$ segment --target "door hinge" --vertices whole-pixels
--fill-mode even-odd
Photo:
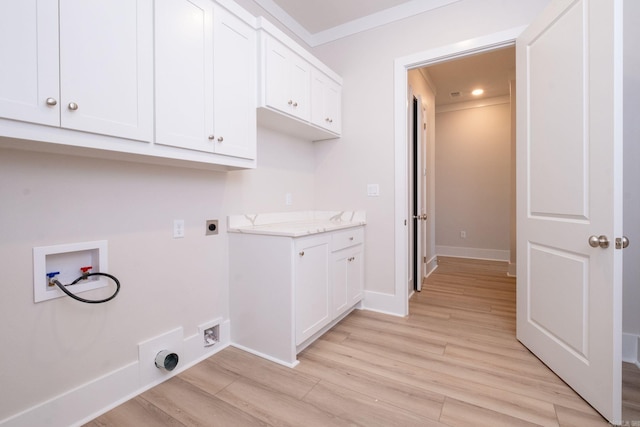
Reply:
[[[424,256],[423,259],[423,263],[425,263],[426,265],[427,261],[426,256]]]

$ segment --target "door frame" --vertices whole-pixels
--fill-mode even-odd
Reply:
[[[394,143],[395,165],[395,194],[394,198],[395,210],[394,234],[395,272],[395,294],[393,300],[393,307],[388,307],[387,311],[401,316],[407,316],[409,312],[409,299],[407,281],[408,276],[409,244],[409,227],[410,215],[408,211],[409,181],[408,158],[409,160],[408,121],[409,107],[407,102],[408,78],[407,74],[409,70],[435,64],[436,63],[494,50],[515,45],[515,40],[524,30],[528,26],[522,26],[459,42],[398,58],[394,62]]]

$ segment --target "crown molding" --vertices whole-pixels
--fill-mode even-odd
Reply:
[[[272,0],[253,0],[309,46],[314,47],[397,21],[422,13],[430,11],[459,1],[461,0],[413,0],[345,23],[313,34],[309,32],[283,9]]]

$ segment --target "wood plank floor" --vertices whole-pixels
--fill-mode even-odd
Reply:
[[[515,280],[507,277],[505,264],[444,258],[410,303],[410,316],[403,318],[357,310],[299,355],[300,364],[292,370],[230,347],[177,376],[129,401],[87,424],[91,427],[104,426],[347,426],[605,426],[610,425],[515,339]],[[637,405],[640,382],[629,382],[626,398]]]

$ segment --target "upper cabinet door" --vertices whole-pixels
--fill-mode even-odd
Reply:
[[[221,8],[216,7],[214,14],[214,88],[213,92],[214,106],[215,152],[220,154],[251,159],[256,159],[256,80],[257,60],[256,31],[239,19]]]
[[[58,20],[58,5],[56,0],[0,1],[0,117],[55,126],[59,125],[59,107]]]
[[[59,0],[60,34],[60,64],[61,126],[67,128],[150,142],[153,136],[153,40],[152,5],[151,0]]]
[[[341,97],[342,91],[341,86],[336,83],[319,70],[312,69],[311,94],[311,122],[317,126],[327,129],[337,134],[341,134]]]
[[[269,36],[266,43],[266,74],[265,78],[266,102],[268,106],[304,120],[309,120],[310,112],[309,103],[310,93],[310,68],[309,64],[289,49]]]
[[[213,3],[209,0],[155,0],[155,43],[156,103],[156,143],[209,152],[214,152],[215,137],[213,123]]]

